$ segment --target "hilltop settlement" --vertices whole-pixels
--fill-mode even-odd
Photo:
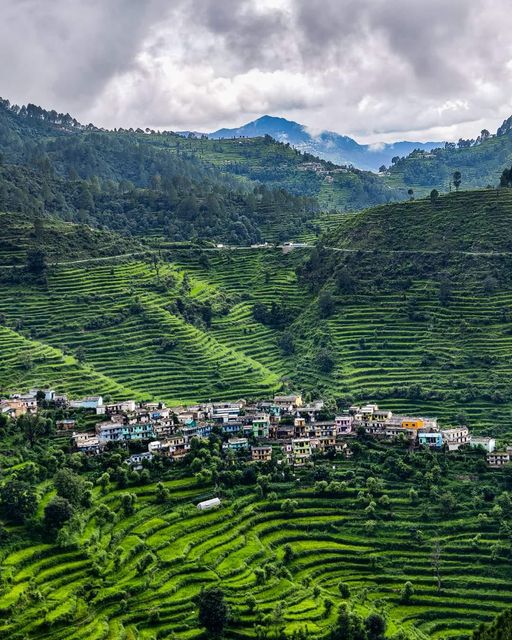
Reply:
[[[63,418],[56,421],[57,435],[69,436],[75,451],[96,456],[113,445],[137,443],[137,451],[125,460],[136,471],[155,456],[162,456],[172,461],[179,461],[189,453],[194,439],[205,439],[214,434],[222,436],[222,451],[240,454],[255,462],[269,462],[273,459],[294,467],[304,466],[313,462],[316,456],[331,454],[352,455],[350,442],[356,436],[406,443],[412,448],[422,447],[455,451],[463,447],[479,447],[485,449],[488,466],[500,467],[512,461],[512,446],[497,451],[495,438],[471,434],[467,426],[442,428],[437,418],[398,415],[375,404],[355,405],[331,419],[322,400],[304,402],[300,394],[276,395],[273,399],[259,401],[211,402],[189,406],[168,407],[162,402],[137,402],[130,400],[106,404],[101,396],[93,396],[74,401],[51,390],[33,389],[26,393],[15,393],[0,401],[0,413],[13,418],[51,408],[60,409],[62,414],[85,413],[97,418],[93,430],[77,430],[77,419]]]

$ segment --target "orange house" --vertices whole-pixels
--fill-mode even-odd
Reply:
[[[424,420],[421,418],[404,418],[401,424],[402,428],[407,429],[419,429],[424,427]]]

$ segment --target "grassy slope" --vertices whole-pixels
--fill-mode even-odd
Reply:
[[[295,266],[310,253],[295,252],[286,256],[276,251],[207,252],[209,264],[205,264],[198,250],[173,250],[160,267],[160,278],[173,274],[175,283],[165,292],[158,289],[158,277],[150,260],[134,259],[59,266],[50,270],[47,290],[33,285],[5,283],[0,305],[12,338],[34,339],[36,354],[42,343],[71,355],[81,346],[89,371],[109,377],[108,391],[118,384],[116,396],[126,395],[129,388],[136,397],[156,397],[169,401],[270,395],[286,379],[298,387],[352,400],[373,398],[395,410],[415,410],[439,416],[445,422],[467,421],[472,428],[503,435],[512,434],[512,289],[510,284],[512,196],[508,190],[458,193],[440,200],[434,209],[427,200],[386,206],[356,215],[326,237],[326,243],[343,251],[327,249],[321,263],[326,267],[327,289],[333,291],[336,308],[330,319],[319,319],[316,297],[296,280]],[[285,358],[276,346],[280,333],[253,321],[252,306],[257,301],[283,304],[293,311],[296,354]],[[199,303],[212,302],[214,312],[211,327],[189,325],[171,305],[178,299]],[[15,347],[9,363],[0,364],[4,388],[34,382],[35,373],[23,367],[24,358]],[[106,392],[94,387],[95,379],[85,376],[81,385],[65,374],[60,386],[75,393]],[[314,358],[324,344],[336,358],[333,373],[321,374]],[[334,282],[340,269],[350,273],[357,285],[350,295],[337,290]],[[447,303],[440,302],[441,282],[447,282],[450,294]],[[191,278],[191,291],[184,294],[180,287],[185,273]],[[58,381],[58,375],[40,374],[38,383]],[[176,343],[163,353],[159,344],[162,338]],[[137,298],[143,310],[137,314],[129,310]],[[96,318],[106,319],[101,326],[93,326]]]
[[[325,616],[324,601],[340,602],[338,583],[343,580],[351,589],[351,603],[363,616],[376,609],[385,614],[390,635],[403,627],[414,640],[467,638],[472,628],[508,607],[512,598],[510,561],[500,546],[499,524],[491,514],[492,502],[475,505],[470,477],[459,475],[467,470],[451,458],[449,477],[439,483],[458,495],[457,508],[448,518],[436,504],[428,506],[428,494],[419,480],[384,481],[383,491],[390,499],[389,506],[377,505],[376,530],[367,530],[365,504],[356,498],[368,472],[367,462],[336,461],[334,475],[354,471],[356,476],[342,496],[321,495],[306,486],[274,485],[280,498],[272,503],[247,488],[239,499],[227,499],[220,511],[198,513],[193,504],[212,495],[213,487],[197,485],[193,478],[166,481],[172,500],[164,505],[155,503],[155,485],[132,486],[125,490],[114,489],[104,496],[95,489],[95,503],[103,502],[117,514],[115,523],[99,524],[91,509],[83,515],[78,548],[61,549],[52,544],[30,542],[18,528],[21,544],[1,557],[2,572],[7,582],[0,595],[1,637],[15,638],[144,640],[172,636],[183,640],[201,638],[192,598],[202,586],[220,583],[237,618],[225,637],[238,639],[255,637],[255,624],[281,603],[287,633],[307,627],[312,637],[322,637],[335,620],[336,606]],[[257,569],[269,563],[280,566],[286,544],[290,544],[295,557],[285,565],[289,573],[274,573],[262,584],[257,583]],[[431,563],[432,540],[440,540],[442,591],[438,593]],[[121,496],[127,492],[138,495],[134,516],[122,515]],[[407,579],[413,582],[415,594],[409,605],[400,604],[400,591]],[[296,511],[288,516],[283,514],[280,501],[289,495],[298,500]],[[138,561],[149,552],[153,555],[148,568],[141,573],[137,568]],[[410,504],[409,489],[414,485],[425,504]],[[249,595],[254,595],[258,606],[252,614],[245,606]],[[485,525],[477,516],[479,511],[491,515]]]
[[[337,362],[333,374],[319,381],[311,375],[310,383],[343,396],[381,398],[384,404],[397,408],[414,403],[418,409],[451,420],[467,419],[471,425],[489,427],[490,431],[512,434],[512,358],[512,335],[509,310],[512,306],[512,290],[509,277],[512,256],[508,254],[512,248],[512,195],[509,190],[460,193],[441,199],[434,210],[428,201],[390,205],[359,214],[339,227],[325,242],[343,251],[326,251],[327,277],[334,271],[350,273],[356,282],[355,291],[349,294],[337,292],[332,279],[326,287],[334,292],[336,310],[328,320],[319,320],[315,304],[301,320],[300,328],[312,353],[314,332],[328,337]],[[445,305],[441,303],[439,293],[442,282],[447,282],[451,297]]]
[[[96,392],[111,393],[117,397],[132,394],[140,398],[157,398],[169,401],[266,396],[279,387],[281,378],[290,373],[289,366],[283,362],[277,347],[278,333],[252,321],[251,306],[257,301],[268,303],[285,298],[289,307],[300,313],[301,292],[297,285],[293,259],[274,251],[210,252],[210,268],[198,264],[199,250],[175,251],[161,263],[157,274],[151,259],[134,258],[71,264],[51,267],[44,285],[20,279],[18,271],[6,268],[0,271],[4,278],[0,309],[5,319],[4,342],[9,348],[10,357],[0,361],[0,376],[4,389],[47,383],[76,395]],[[200,303],[211,302],[214,312],[211,330],[207,330],[204,324],[190,324],[169,305],[179,299]],[[64,354],[76,354],[79,346],[85,355],[85,363],[79,365],[73,357],[74,370],[91,372],[78,379],[65,364],[57,366]],[[14,216],[11,221],[23,248],[32,246],[30,225],[21,228]],[[54,368],[38,366],[41,343],[53,346]],[[65,247],[70,225],[57,226],[52,230],[54,246]],[[190,278],[191,290],[184,293],[181,286],[186,272]],[[162,290],[158,283],[172,277],[171,287]],[[159,347],[163,338],[174,345],[164,351]],[[34,363],[27,362],[27,352],[32,352]],[[101,376],[108,376],[108,384],[101,382]]]
[[[283,188],[293,193],[317,197],[323,210],[337,209],[350,210],[367,206],[400,197],[373,173],[356,170],[339,172],[333,171],[331,175],[332,181],[326,177],[311,170],[304,170],[303,165],[313,161],[328,170],[336,170],[337,166],[309,155],[305,157],[290,146],[263,138],[209,140],[185,139],[177,136],[139,135],[138,140],[141,145],[166,150],[172,153],[188,154],[212,164],[225,173],[233,174],[250,181],[258,181],[275,188]]]

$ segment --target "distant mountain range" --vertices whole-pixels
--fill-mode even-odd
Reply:
[[[281,118],[266,115],[238,128],[230,129],[224,128],[209,134],[209,138],[215,139],[239,137],[255,137],[269,135],[281,142],[288,143],[298,150],[312,154],[339,164],[351,164],[360,169],[376,171],[383,165],[390,166],[392,157],[399,156],[406,156],[416,149],[427,151],[445,144],[440,142],[426,142],[426,143],[403,141],[390,144],[385,143],[368,145],[360,144],[353,139],[330,131],[324,131],[316,135],[311,135],[304,125]]]

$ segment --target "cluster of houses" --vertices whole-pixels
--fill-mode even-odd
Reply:
[[[8,399],[0,400],[0,412],[16,418],[25,413],[35,413],[42,401],[63,408],[88,410],[99,418],[94,431],[78,431],[76,421],[72,419],[61,419],[55,424],[59,433],[71,435],[76,450],[89,454],[98,454],[110,443],[125,443],[136,441],[147,443],[147,450],[131,456],[127,461],[133,468],[141,468],[145,461],[158,454],[174,460],[182,459],[190,450],[193,438],[206,438],[214,432],[223,436],[223,450],[230,455],[242,452],[255,462],[268,462],[275,456],[293,466],[302,466],[310,462],[314,455],[333,452],[351,456],[350,442],[352,438],[363,433],[381,440],[402,440],[418,446],[454,451],[464,446],[481,447],[486,451],[489,465],[499,467],[512,461],[512,447],[496,451],[496,439],[471,435],[466,426],[442,429],[436,418],[397,415],[374,404],[353,406],[333,419],[326,420],[323,401],[304,402],[300,394],[277,395],[273,399],[249,403],[243,400],[235,402],[211,402],[191,406],[167,407],[162,403],[152,402],[138,403],[133,400],[105,404],[101,395],[71,401],[51,390],[32,390],[28,393],[12,394]]]

